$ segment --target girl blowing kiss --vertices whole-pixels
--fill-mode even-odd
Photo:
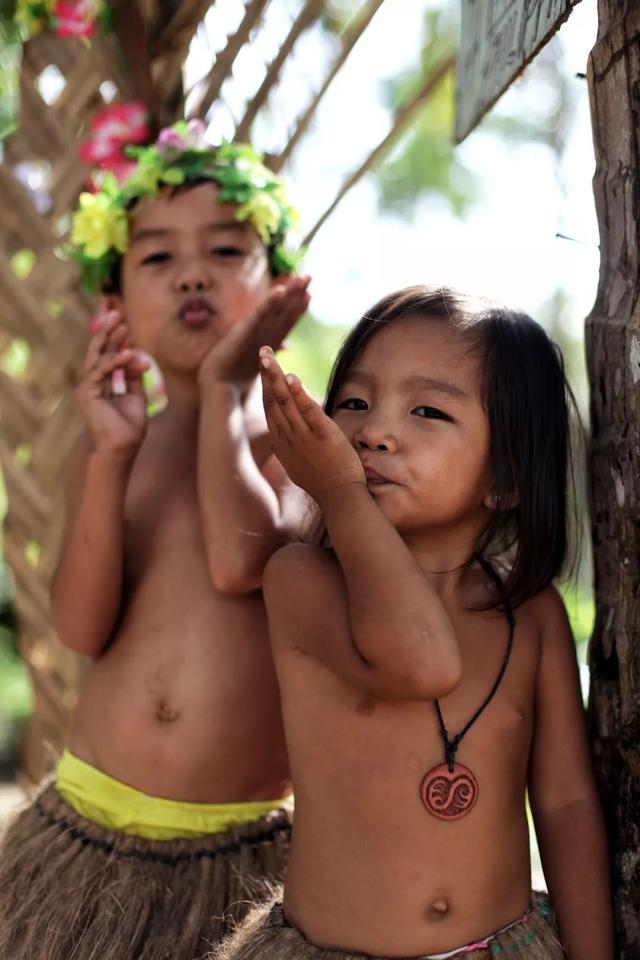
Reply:
[[[415,287],[384,297],[354,328],[337,359],[323,412],[294,376],[284,377],[269,347],[260,351],[264,399],[274,451],[291,478],[317,501],[326,527],[325,546],[288,545],[273,555],[265,571],[264,590],[296,798],[295,828],[284,896],[251,913],[234,937],[219,949],[215,960],[352,960],[357,957],[486,957],[505,954],[531,960],[611,960],[613,953],[605,836],[590,764],[574,644],[561,599],[551,584],[562,569],[566,553],[569,397],[559,353],[541,328],[527,316],[441,288]],[[550,895],[532,893],[525,795],[528,790]]]

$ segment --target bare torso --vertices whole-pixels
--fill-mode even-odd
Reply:
[[[126,497],[124,609],[107,649],[87,666],[68,745],[73,753],[117,779],[151,795],[192,802],[237,802],[280,798],[289,792],[288,766],[280,716],[279,696],[268,640],[266,618],[261,593],[226,597],[215,591],[209,575],[198,508],[196,484],[196,423],[188,430],[176,431],[170,419],[162,414],[151,423],[133,470]]]
[[[383,956],[409,956],[447,951],[475,940],[522,916],[530,900],[530,867],[525,792],[533,723],[534,685],[541,644],[535,624],[526,607],[518,612],[512,658],[494,700],[461,742],[457,759],[473,771],[480,787],[477,805],[464,819],[442,823],[426,811],[419,794],[423,774],[445,760],[433,702],[388,702],[365,697],[316,661],[289,645],[279,645],[277,656],[296,797],[296,823],[285,898],[285,913],[314,943]],[[488,693],[507,649],[508,628],[505,617],[491,613],[458,615],[454,621],[465,667],[461,684],[440,703],[451,736],[459,731]]]

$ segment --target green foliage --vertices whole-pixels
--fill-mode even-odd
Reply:
[[[583,648],[589,640],[592,633],[595,621],[595,604],[592,591],[575,584],[563,584],[560,588],[576,643],[579,648]]]
[[[18,106],[19,72],[22,48],[20,33],[14,21],[15,5],[14,0],[0,0],[0,142],[4,139],[15,129]]]
[[[18,720],[25,719],[31,711],[31,692],[25,665],[15,651],[14,639],[12,633],[5,628],[0,626],[0,715],[11,720]]]
[[[339,346],[347,332],[346,328],[322,324],[307,314],[297,326],[287,341],[287,347],[279,357],[285,371],[295,373],[301,380],[310,393],[318,399],[323,398],[334,358]]]
[[[379,186],[381,209],[409,217],[413,215],[417,201],[428,196],[443,199],[457,217],[462,217],[482,195],[482,183],[463,161],[464,152],[452,144],[455,115],[455,80],[451,73],[438,87],[419,113],[387,161],[376,169],[376,178]],[[534,142],[545,144],[559,157],[562,153],[575,115],[576,91],[571,85],[562,62],[561,49],[552,45],[540,53],[534,64],[518,82],[520,92],[517,114],[499,103],[483,120],[478,131],[501,139],[512,145]],[[389,109],[395,114],[458,43],[458,4],[443,0],[438,8],[427,11],[424,23],[424,39],[420,64],[386,82],[383,95]]]
[[[471,173],[454,149],[452,138],[455,112],[454,77],[450,73],[438,86],[388,160],[377,171],[381,208],[410,217],[414,213],[416,200],[427,195],[438,196],[446,201],[456,216],[462,216],[477,198],[478,190]],[[383,92],[384,101],[394,114],[411,98],[444,59],[455,49],[457,41],[457,26],[449,8],[427,11],[424,26],[424,41],[419,65],[386,82]]]

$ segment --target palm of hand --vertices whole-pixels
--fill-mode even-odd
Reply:
[[[86,411],[89,426],[96,435],[104,440],[108,439],[111,446],[120,447],[137,445],[141,441],[146,429],[146,400],[143,395],[128,393],[123,396],[115,396],[108,398],[95,398]]]
[[[337,425],[307,393],[296,377],[286,378],[270,350],[261,350],[263,398],[267,421],[274,451],[292,481],[318,500],[331,491],[349,484],[366,482],[364,469],[357,453],[346,436]]]
[[[326,494],[346,485],[366,482],[363,466],[356,452],[347,438],[337,425],[317,406],[317,423],[312,432],[305,437],[296,438],[296,444],[280,443],[275,451],[293,482],[307,491],[314,499],[319,500]]]
[[[200,372],[201,380],[205,382],[211,379],[245,386],[258,375],[258,351],[261,346],[267,344],[273,349],[279,349],[285,337],[307,309],[309,301],[307,290],[309,279],[305,277],[292,277],[273,287],[265,300],[249,317],[232,327],[217,344],[212,347],[203,361]]]

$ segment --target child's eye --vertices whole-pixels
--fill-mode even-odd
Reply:
[[[335,409],[364,410],[368,409],[368,405],[364,400],[357,398],[348,398],[338,403]]]
[[[146,257],[142,260],[142,264],[156,264],[165,262],[170,259],[170,253],[163,251],[158,251]]]
[[[244,252],[245,251],[240,248],[232,246],[218,246],[211,249],[210,253],[216,256],[226,258],[243,256]]]
[[[413,409],[411,413],[416,416],[428,419],[438,419],[447,421],[451,421],[451,417],[437,408],[429,406],[420,406]]]

